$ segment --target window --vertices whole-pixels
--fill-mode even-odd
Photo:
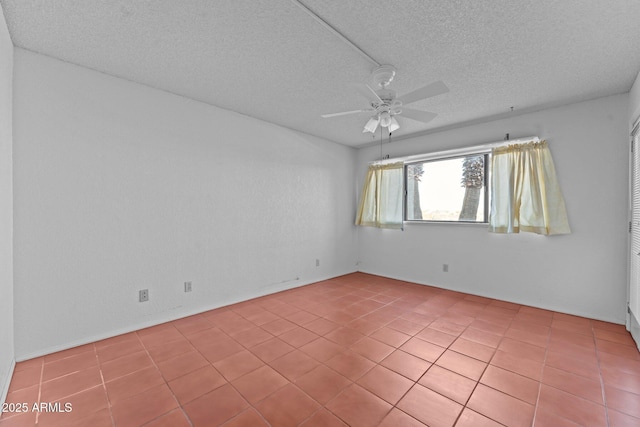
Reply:
[[[489,159],[489,153],[474,153],[459,157],[439,158],[407,164],[405,168],[405,186],[406,190],[405,207],[405,221],[428,221],[482,223],[488,223],[488,193],[486,184]]]

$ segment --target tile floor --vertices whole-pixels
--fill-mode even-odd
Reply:
[[[71,404],[72,412],[49,412],[3,413],[0,427],[19,426],[236,426],[448,426],[473,427],[496,426],[640,426],[640,355],[629,334],[619,325],[364,274],[356,273],[216,310],[17,364],[7,399],[7,405],[37,402]]]

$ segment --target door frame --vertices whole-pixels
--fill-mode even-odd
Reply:
[[[632,229],[639,225],[633,224],[634,188],[634,170],[636,154],[640,152],[640,117],[637,117],[631,129],[630,136],[629,178],[629,182],[628,193],[629,197],[628,208],[628,222],[629,226],[628,243],[628,255],[627,260],[628,264],[627,271],[626,303],[625,324],[627,330],[633,333],[633,329],[632,318],[630,308],[631,289],[633,277],[632,276],[632,266],[631,268],[632,258],[635,256],[632,245]],[[637,134],[639,143],[634,145],[634,141]],[[640,347],[640,340],[638,344]],[[640,155],[638,157],[640,161]],[[640,176],[638,180],[640,181]]]

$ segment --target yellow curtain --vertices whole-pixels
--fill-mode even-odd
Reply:
[[[492,198],[489,231],[497,233],[508,233],[531,232],[545,235],[562,234],[569,234],[570,232],[564,200],[556,177],[556,173],[552,157],[546,141],[540,141],[495,148],[492,153],[491,170],[491,190]]]
[[[365,180],[356,219],[356,225],[384,228],[402,229],[403,207],[403,162],[387,164],[370,164]]]

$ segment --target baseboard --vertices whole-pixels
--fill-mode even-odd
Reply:
[[[12,359],[10,363],[9,369],[7,375],[2,384],[0,384],[0,406],[5,403],[8,392],[13,374],[15,369],[15,359]]]
[[[295,288],[357,272],[356,269],[334,275],[321,277],[310,280],[301,281],[297,278],[279,283],[265,285],[258,288],[256,292],[238,296],[209,306],[199,307],[192,310],[183,311],[177,314],[167,316],[161,319],[156,319],[144,322],[140,322],[123,328],[110,331],[83,338],[78,340],[47,348],[26,354],[16,355],[16,361],[19,362],[54,353],[98,341],[176,320],[205,312],[252,299],[273,294]]]
[[[361,269],[360,272],[378,276],[422,285],[431,287],[474,295],[487,298],[495,299],[516,304],[567,314],[615,324],[624,324],[624,322],[607,318],[595,317],[591,314],[560,309],[556,307],[546,306],[536,306],[520,301],[501,298],[494,295],[484,294],[480,292],[476,292],[472,293],[466,290],[462,290],[437,284],[422,282],[409,278],[376,273],[377,272],[372,272]]]

